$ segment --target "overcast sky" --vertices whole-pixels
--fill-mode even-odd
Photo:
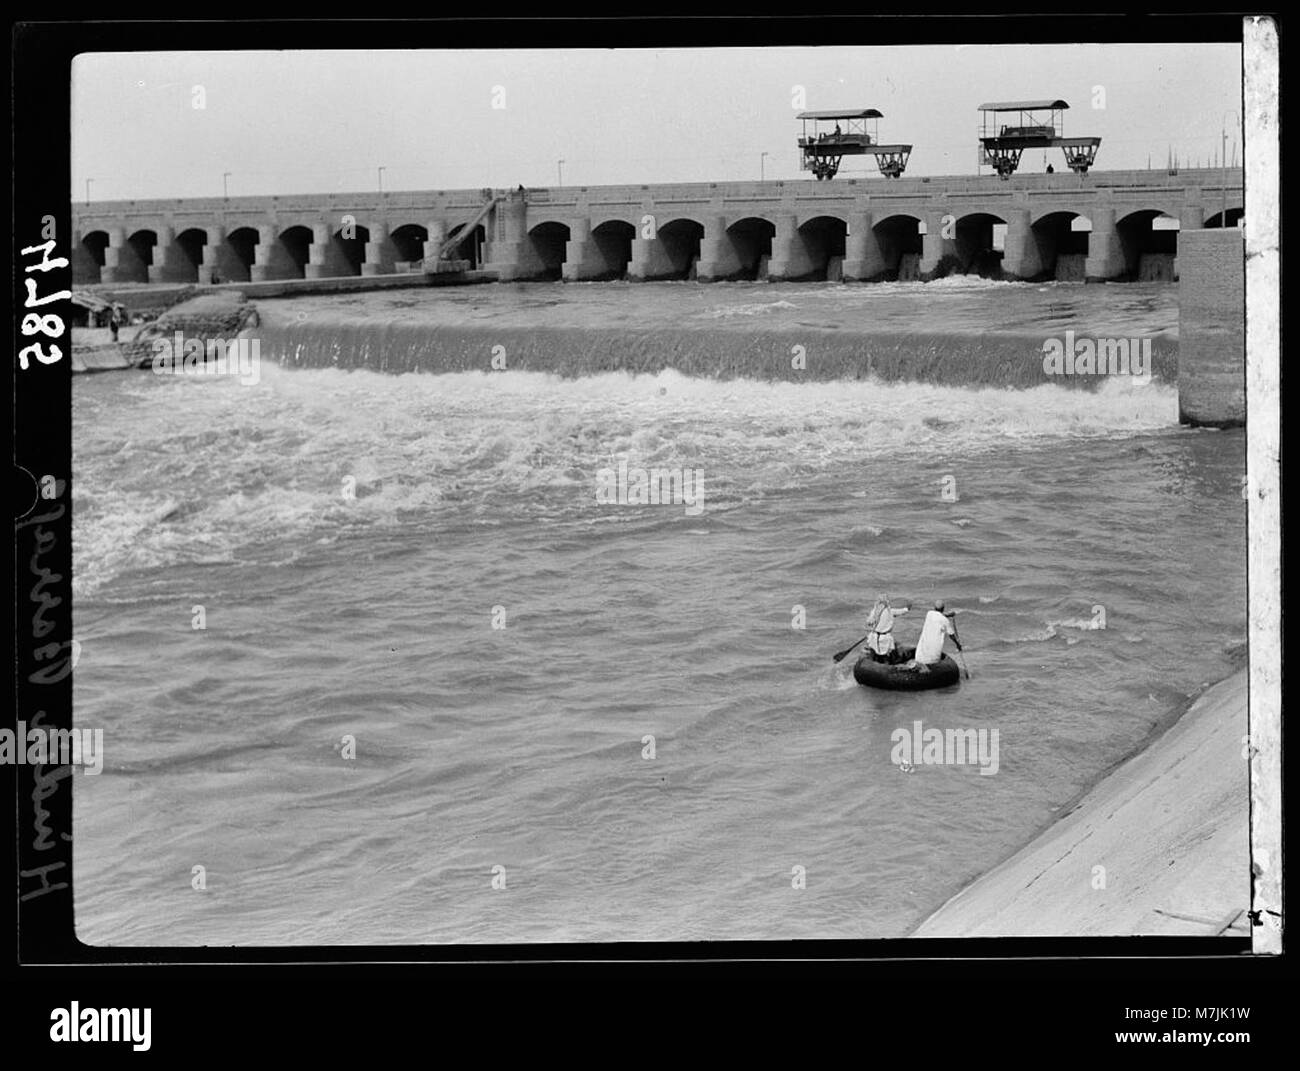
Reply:
[[[799,88],[807,109],[874,107],[881,111],[880,140],[914,144],[908,175],[974,174],[980,102],[1061,97],[1072,105],[1065,115],[1065,135],[1101,135],[1098,169],[1162,166],[1172,148],[1184,164],[1215,163],[1225,122],[1240,162],[1241,46],[1179,45],[1050,45],[660,50],[106,53],[80,55],[73,66],[72,197],[99,200],[220,195],[225,171],[231,195],[374,190],[381,165],[385,190],[555,185],[561,158],[565,185],[758,179],[762,164],[767,178],[808,178],[798,170]],[[866,158],[846,160],[840,175],[877,172]],[[1022,168],[1042,171],[1043,153],[1027,151]],[[1047,158],[1062,170],[1060,151]]]

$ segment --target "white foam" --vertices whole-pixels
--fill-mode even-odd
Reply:
[[[722,319],[741,316],[751,316],[772,313],[780,309],[796,309],[800,307],[796,304],[785,300],[747,304],[731,306],[723,306],[696,314],[696,319]]]
[[[176,379],[154,382],[77,426],[77,550],[82,593],[122,569],[189,560],[229,560],[246,544],[316,540],[354,524],[391,525],[491,501],[515,515],[534,510],[575,518],[603,513],[595,498],[596,472],[626,459],[629,465],[703,471],[708,512],[724,512],[758,496],[824,481],[850,495],[869,494],[844,485],[863,462],[894,457],[912,462],[1001,448],[1006,440],[1118,438],[1169,426],[1177,395],[1171,387],[1105,388],[1093,394],[1049,386],[1020,391],[869,382],[802,383],[694,378],[669,370],[651,376],[617,372],[577,379],[527,372],[388,375],[327,369],[287,371],[267,365],[256,388],[232,380]]]

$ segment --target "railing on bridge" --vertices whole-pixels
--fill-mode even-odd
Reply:
[[[1221,187],[1224,176],[1223,168],[1183,168],[1174,171],[1141,169],[1091,172],[1085,176],[1063,172],[1054,174],[1020,173],[1001,183],[991,175],[908,176],[887,180],[876,176],[840,179],[830,188],[811,179],[657,184],[621,184],[559,188],[540,187],[525,189],[528,201],[539,204],[558,199],[558,193],[572,194],[575,201],[590,202],[593,198],[639,202],[656,198],[705,201],[721,197],[769,197],[776,191],[794,196],[844,196],[844,187],[861,194],[914,192],[928,196],[943,191],[1045,189],[1172,188]],[[73,203],[73,218],[96,218],[118,215],[206,214],[214,217],[273,210],[280,213],[386,209],[391,211],[479,206],[483,200],[483,189],[373,193],[276,195],[233,198],[147,199]],[[1243,171],[1239,168],[1228,170],[1228,188],[1241,188]],[[510,191],[494,190],[498,197]]]

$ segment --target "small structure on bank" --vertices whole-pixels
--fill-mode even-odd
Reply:
[[[93,327],[106,326],[109,322],[115,312],[121,324],[127,323],[129,318],[124,307],[120,302],[111,300],[84,289],[73,290],[71,300],[78,309],[85,310],[84,315],[88,326]]]
[[[240,291],[224,291],[201,295],[176,305],[139,331],[133,339],[120,345],[122,354],[131,364],[141,368],[153,367],[156,350],[155,344],[159,339],[171,342],[178,333],[186,340],[199,340],[206,349],[209,342],[217,340],[228,342],[236,338],[243,329],[259,326],[260,318],[254,305]]]

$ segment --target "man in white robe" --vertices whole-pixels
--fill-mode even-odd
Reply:
[[[933,609],[927,612],[914,654],[914,661],[921,669],[928,669],[929,665],[936,663],[942,658],[945,639],[951,636],[958,651],[962,650],[953,622],[944,612],[944,602],[940,600],[935,602]]]

